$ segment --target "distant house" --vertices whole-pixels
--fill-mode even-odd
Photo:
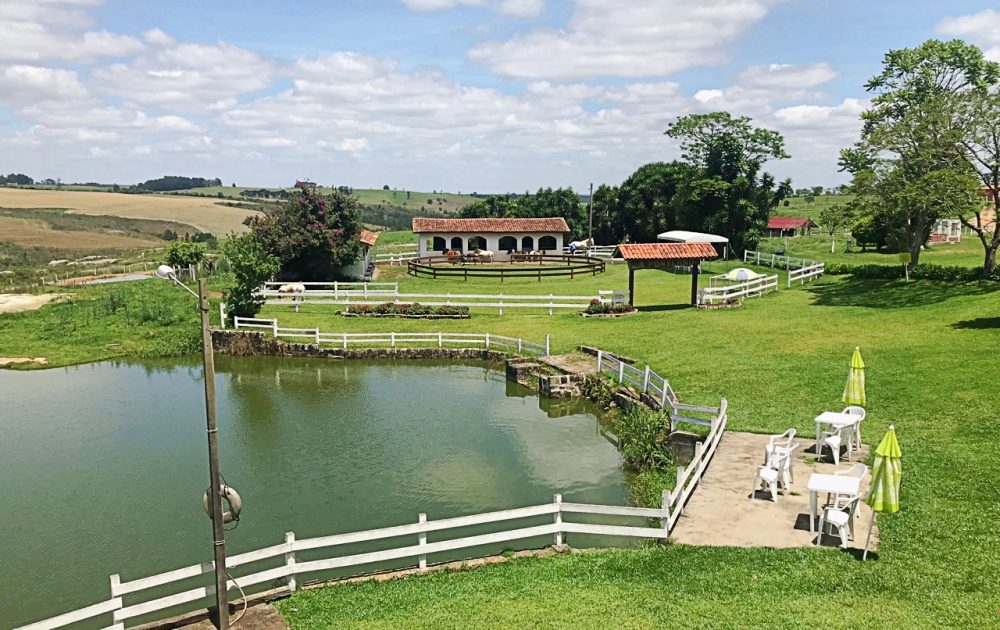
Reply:
[[[818,226],[808,217],[771,217],[768,222],[767,228],[769,237],[792,237],[810,234],[812,228]]]
[[[346,265],[337,269],[337,276],[345,280],[354,281],[367,281],[371,279],[371,275],[374,268],[374,257],[372,251],[379,237],[378,233],[366,230],[362,230],[359,236],[360,248],[358,256],[352,264]]]
[[[554,253],[562,253],[565,236],[570,231],[565,220],[561,217],[545,218],[432,218],[414,217],[412,221],[412,231],[419,236],[419,256],[435,255],[448,250],[466,252],[476,249],[494,251],[495,260],[508,260],[512,252],[539,251]]]
[[[982,186],[981,191],[986,198],[989,204],[980,214],[979,222],[981,223],[980,227],[988,230],[992,230],[997,220],[994,204],[997,194],[993,189],[987,186]],[[977,220],[973,217],[972,221],[976,224]]]

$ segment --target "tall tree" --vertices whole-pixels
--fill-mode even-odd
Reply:
[[[997,250],[1000,245],[1000,89],[994,87],[990,92],[970,94],[964,101],[959,119],[965,122],[966,128],[961,144],[964,154],[978,177],[986,194],[984,202],[974,207],[966,214],[958,214],[959,219],[977,235],[984,249],[983,274],[987,276],[993,273],[997,264]]]
[[[665,134],[680,141],[682,155],[697,171],[696,176],[686,181],[675,196],[673,204],[679,228],[718,233],[728,237],[733,252],[755,248],[766,226],[769,215],[786,193],[786,187],[777,187],[773,177],[761,170],[767,160],[789,158],[784,149],[784,139],[779,132],[752,126],[750,117],[734,117],[726,112],[682,116],[667,128]]]
[[[971,168],[956,150],[962,140],[962,130],[958,120],[959,104],[968,95],[983,92],[1000,78],[1000,65],[986,60],[979,48],[957,40],[946,42],[930,40],[915,48],[891,50],[884,56],[882,72],[869,80],[865,87],[874,94],[871,108],[861,115],[864,123],[861,140],[856,147],[842,152],[841,164],[855,176],[855,188],[861,195],[869,215],[891,218],[905,234],[905,242],[898,244],[910,253],[910,267],[915,267],[934,224],[943,214],[968,211]]]

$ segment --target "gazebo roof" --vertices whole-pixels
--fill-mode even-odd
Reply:
[[[375,245],[379,237],[378,233],[367,230],[362,230],[359,239],[361,243],[371,246]]]
[[[701,260],[718,258],[718,253],[710,243],[698,242],[696,243],[657,243],[623,244],[618,246],[613,256],[622,258],[626,261],[670,262],[679,265]]]
[[[539,218],[437,218],[415,217],[412,220],[412,232],[417,233],[511,233],[536,232],[565,233],[570,231],[567,223],[563,217]]]

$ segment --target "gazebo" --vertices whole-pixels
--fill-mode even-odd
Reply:
[[[634,307],[634,274],[636,270],[645,269],[667,270],[676,267],[690,267],[692,272],[691,305],[697,306],[698,277],[701,261],[719,258],[716,248],[710,243],[700,242],[696,243],[660,243],[620,244],[612,257],[624,259],[629,268],[629,304]]]

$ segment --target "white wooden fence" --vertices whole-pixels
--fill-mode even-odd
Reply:
[[[797,281],[801,284],[812,279],[822,276],[825,271],[825,263],[821,262],[816,262],[811,265],[789,271],[788,275],[787,286],[791,287],[793,283]]]
[[[235,329],[255,329],[269,332],[275,337],[295,338],[307,340],[318,345],[328,344],[345,349],[352,347],[438,347],[483,348],[489,350],[505,351],[543,356],[547,356],[550,351],[550,338],[546,334],[544,344],[533,342],[528,340],[487,333],[416,333],[412,332],[398,333],[324,333],[318,328],[295,328],[279,327],[277,319],[247,318],[237,316],[232,319]]]
[[[592,257],[602,258],[610,261],[617,260],[612,258],[614,252],[617,248],[617,245],[599,246],[596,245],[585,249],[579,249],[574,253],[577,255],[583,255],[585,254]],[[562,251],[567,255],[571,254],[569,247],[564,247]]]
[[[601,291],[596,295],[543,295],[439,293],[400,293],[396,283],[301,283],[307,289],[303,292],[280,292],[277,285],[284,283],[268,283],[257,292],[265,299],[265,304],[293,306],[297,312],[302,304],[346,306],[376,305],[388,302],[399,303],[417,303],[429,306],[457,306],[473,308],[497,308],[502,316],[504,308],[524,308],[547,309],[551,316],[556,309],[571,309],[582,310],[588,307],[591,301],[610,302],[623,299],[627,301],[628,291]]]
[[[759,297],[770,291],[777,291],[779,286],[778,275],[770,275],[734,284],[699,289],[697,299],[699,305],[725,304],[735,300],[741,300],[745,298]]]
[[[228,588],[256,592],[252,587],[283,581],[291,592],[298,589],[302,576],[320,580],[324,572],[408,559],[416,568],[427,569],[427,555],[551,536],[555,545],[563,545],[563,536],[568,533],[667,540],[714,455],[728,420],[727,401],[722,399],[705,442],[696,446],[694,459],[677,473],[677,484],[673,491],[663,491],[660,509],[563,502],[560,494],[550,503],[431,521],[422,512],[415,523],[313,538],[297,539],[293,531],[286,533],[284,542],[257,550],[227,557]],[[50,630],[97,618],[112,621],[104,630],[123,630],[129,620],[169,610],[174,614],[208,606],[215,591],[212,582],[214,562],[206,562],[124,582],[119,574],[110,575],[110,598],[102,602],[20,627],[15,630]],[[428,534],[474,526],[542,518],[552,520],[541,524],[512,523],[500,531],[428,541]],[[565,518],[573,514],[659,519],[660,527],[574,522]],[[408,537],[387,548],[316,558],[316,550],[336,551],[338,547]],[[308,550],[312,559],[304,560],[299,554]],[[258,565],[249,573],[243,573],[247,566]],[[273,565],[266,568],[260,567],[261,562]]]
[[[419,253],[415,251],[403,251],[405,252],[379,253],[374,254],[373,261],[378,264],[400,265],[409,260],[414,259],[419,257]]]

